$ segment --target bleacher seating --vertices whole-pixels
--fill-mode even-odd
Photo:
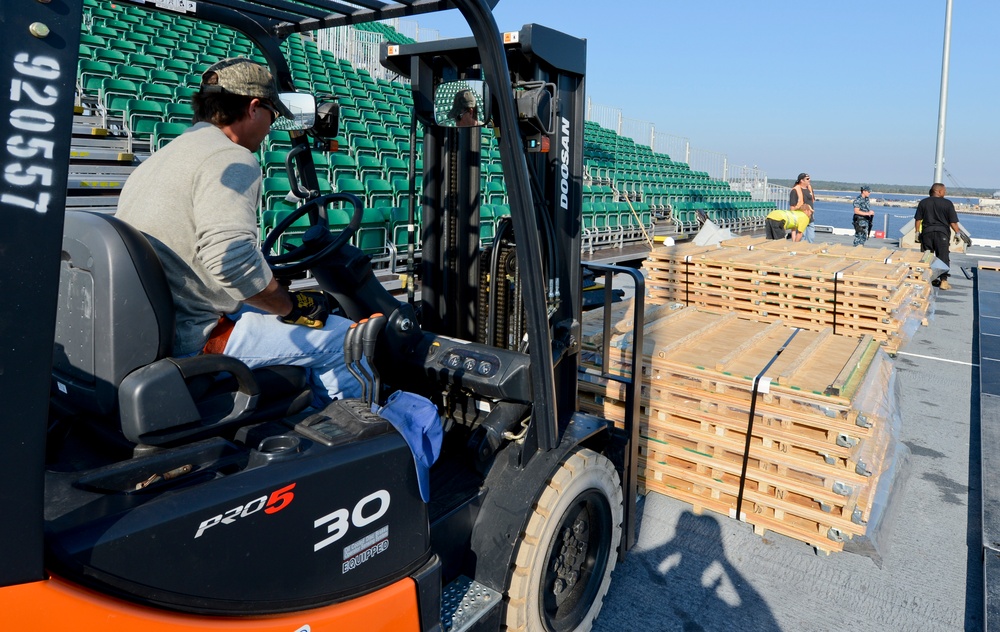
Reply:
[[[77,86],[82,110],[127,151],[117,151],[134,165],[181,133],[192,121],[191,101],[205,69],[221,58],[240,55],[264,62],[247,37],[227,28],[200,23],[181,15],[151,12],[135,6],[123,6],[104,0],[85,0]],[[406,241],[406,219],[410,202],[409,159],[412,98],[405,83],[372,77],[369,71],[318,47],[309,37],[294,33],[282,43],[297,90],[338,97],[341,107],[341,133],[338,152],[313,152],[322,191],[351,191],[366,203],[365,228],[354,241],[383,265],[394,265]],[[588,120],[584,129],[583,231],[585,248],[614,247],[650,239],[655,227],[672,226],[678,232],[691,232],[699,227],[699,213],[723,227],[738,231],[760,227],[774,204],[751,200],[748,193],[731,190],[730,185]],[[258,154],[265,178],[260,213],[260,228],[265,231],[296,205],[286,198],[289,188],[283,160],[292,143],[288,132],[273,131]],[[482,129],[480,226],[483,244],[492,241],[499,219],[510,213],[497,142],[491,128]],[[396,43],[412,42],[384,23],[357,26]],[[423,127],[417,126],[416,192],[419,197]],[[450,109],[452,95],[443,95],[435,105]],[[120,172],[105,188],[120,188]],[[338,212],[336,222],[347,221]]]

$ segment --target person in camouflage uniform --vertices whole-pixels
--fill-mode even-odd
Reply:
[[[862,186],[860,190],[860,194],[856,197],[853,203],[854,208],[853,223],[855,230],[855,236],[853,242],[854,246],[864,245],[871,231],[874,214],[870,209],[870,200],[869,202],[870,188],[867,186]]]

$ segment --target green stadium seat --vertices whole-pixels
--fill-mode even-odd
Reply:
[[[296,209],[297,204],[287,199],[290,191],[290,184],[286,175],[280,175],[281,176],[266,177],[262,179],[261,187],[262,193],[262,200],[261,207],[264,211],[273,210],[284,210],[288,211]]]
[[[409,209],[397,206],[389,209],[388,229],[390,233],[390,270],[397,270],[397,262],[400,257],[405,255],[408,249],[409,239],[408,229],[409,225]],[[416,210],[415,219],[414,243],[415,253],[419,253],[422,245],[422,233],[420,225],[421,215],[419,206]]]
[[[78,78],[79,84],[84,93],[95,97],[99,94],[102,81],[107,78],[114,78],[114,67],[105,62],[90,60],[80,60],[78,63]]]
[[[292,149],[292,142],[289,132],[280,130],[275,130],[271,129],[265,142],[268,150],[283,149]]]
[[[175,123],[161,122],[154,124],[150,144],[150,149],[155,152],[156,150],[160,149],[172,140],[184,132],[189,126],[182,123]]]
[[[139,46],[132,42],[121,39],[116,40],[109,40],[109,49],[121,52],[127,57],[129,54],[139,52]]]
[[[166,31],[161,31],[160,35],[150,38],[150,45],[160,46],[169,50],[173,51],[177,41],[177,37],[168,37]]]
[[[126,102],[124,112],[124,119],[132,138],[142,141],[149,141],[152,136],[154,125],[164,120],[163,104],[153,101],[131,99]]]
[[[331,174],[330,179],[335,182],[342,177],[358,178],[358,174],[357,163],[354,158],[344,153],[331,153],[328,158],[328,162]]]
[[[147,81],[139,84],[139,94],[141,99],[159,101],[165,103],[170,103],[175,101],[175,90],[163,84],[153,83]]]
[[[336,180],[337,185],[336,188],[338,193],[351,193],[364,200],[366,193],[365,188],[362,182],[355,178],[345,177],[341,177]]]
[[[363,212],[361,224],[353,239],[354,245],[375,260],[386,258],[388,254],[388,226],[381,209],[367,208]]]
[[[395,205],[408,210],[410,201],[410,181],[404,177],[400,177],[391,181],[393,192]],[[421,193],[421,186],[418,178],[415,189],[416,198],[419,200]],[[419,211],[419,202],[418,204],[418,213]]]
[[[355,157],[359,157],[364,154],[369,154],[373,156],[377,159],[379,155],[378,149],[376,147],[376,142],[366,137],[356,137],[348,139],[351,146],[351,151],[354,153]]]
[[[399,177],[405,178],[408,173],[408,161],[396,156],[384,156],[381,162],[382,170],[382,175],[385,180],[392,182],[394,178]]]
[[[370,207],[390,207],[394,205],[394,197],[392,187],[389,182],[380,178],[368,178],[364,183],[366,194],[366,204]]]
[[[102,80],[99,95],[99,101],[105,108],[109,115],[122,117],[123,115],[126,103],[129,99],[139,99],[138,84],[132,81],[106,78]]]
[[[164,104],[164,114],[166,122],[177,123],[191,124],[193,117],[193,108],[189,102],[178,103],[168,103]]]
[[[148,80],[148,71],[142,68],[121,64],[115,66],[115,78],[133,81],[137,83],[141,83]]]
[[[506,192],[504,184],[501,182],[488,182],[483,190],[485,202],[488,204],[502,204],[506,202]]]
[[[494,238],[496,229],[496,225],[492,205],[486,204],[480,205],[480,215],[479,219],[480,225],[480,241],[484,244],[491,244]]]
[[[377,155],[380,160],[385,157],[395,156],[399,156],[401,155],[397,144],[391,140],[385,139],[376,139],[374,142]]]
[[[80,44],[96,48],[107,48],[106,40],[104,37],[85,33],[81,33],[80,38]]]
[[[174,90],[174,101],[178,103],[191,104],[193,97],[197,92],[197,89],[188,86],[178,85]]]
[[[123,52],[115,50],[95,50],[95,60],[105,62],[112,65],[127,64],[127,57]]]
[[[288,150],[270,150],[263,152],[261,162],[263,177],[266,178],[278,177],[287,175],[285,163],[288,154]]]
[[[356,163],[357,167],[358,178],[363,182],[372,177],[377,178],[382,178],[382,164],[376,156],[367,153],[358,155]]]
[[[172,89],[176,87],[180,81],[180,76],[176,72],[158,69],[151,69],[148,74],[148,82],[164,85]]]

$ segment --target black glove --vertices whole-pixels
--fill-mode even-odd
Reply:
[[[291,312],[280,319],[287,324],[301,325],[318,329],[323,327],[330,311],[329,300],[326,294],[319,290],[305,290],[290,293],[293,305]]]

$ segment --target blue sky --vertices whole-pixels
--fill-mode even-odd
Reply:
[[[634,2],[598,2],[591,0],[500,0],[494,11],[500,30],[515,30],[530,22],[542,24],[588,40],[588,96],[601,105],[621,107],[625,117],[653,122],[658,132],[687,137],[693,147],[727,154],[730,165],[758,165],[772,178],[792,178],[802,170],[821,180],[923,185],[933,180],[946,0],[888,0],[820,2],[816,0],[649,0]],[[954,0],[945,153],[946,185],[1000,189],[1000,0]],[[416,18],[421,27],[438,29],[444,38],[469,34],[457,10]]]

